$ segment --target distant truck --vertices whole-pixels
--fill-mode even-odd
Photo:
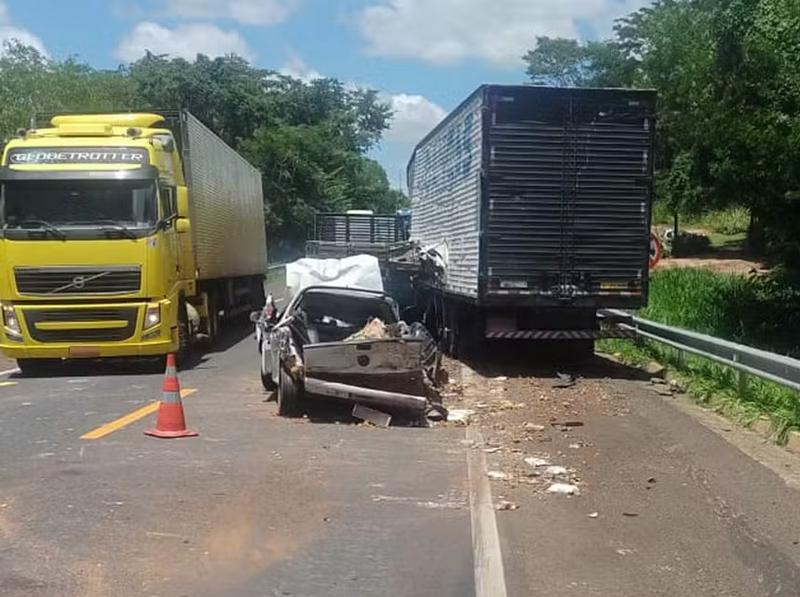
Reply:
[[[261,174],[189,112],[179,111],[162,113],[76,114],[54,116],[49,127],[27,130],[6,145],[0,169],[0,256],[3,268],[0,283],[3,322],[0,347],[25,373],[41,371],[52,359],[107,357],[157,356],[186,349],[197,338],[217,339],[224,318],[264,304],[263,278],[267,265]]]
[[[421,304],[429,328],[440,332],[452,352],[490,340],[568,340],[581,352],[592,351],[594,339],[617,334],[598,326],[597,310],[603,308],[638,308],[647,303],[650,220],[653,178],[656,95],[651,91],[611,89],[569,89],[521,86],[482,85],[416,146],[408,167],[408,184],[412,208],[411,239],[418,243],[428,264],[427,275],[420,278]]]

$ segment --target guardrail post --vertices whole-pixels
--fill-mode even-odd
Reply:
[[[736,369],[737,382],[738,386],[738,393],[740,397],[745,397],[747,393],[748,387],[748,374],[743,371],[739,369]],[[735,364],[739,362],[739,354],[734,354],[732,359]]]

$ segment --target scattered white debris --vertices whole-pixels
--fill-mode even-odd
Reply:
[[[635,553],[633,549],[621,548],[623,549],[619,549],[615,550],[616,553],[622,556],[626,556]]]
[[[569,447],[571,449],[579,449],[582,447],[581,445],[577,443],[572,443],[574,444],[570,444]]]
[[[547,490],[548,493],[558,494],[571,496],[572,495],[579,495],[579,488],[574,485],[562,483],[553,483]]]
[[[496,504],[495,509],[499,511],[513,511],[518,509],[520,507],[516,503],[504,500],[502,500]]]
[[[499,376],[492,379],[495,381],[503,382],[508,380],[508,377],[506,376]]]
[[[599,518],[599,513],[597,512],[593,512],[589,514],[588,513],[588,517],[592,519],[596,519]]]
[[[475,411],[468,409],[451,409],[448,413],[447,421],[456,423],[456,424],[465,426],[469,424],[471,417],[475,415]]]
[[[524,459],[525,463],[534,468],[544,467],[546,466],[550,466],[551,463],[546,459],[535,457],[528,457]]]
[[[507,473],[500,471],[488,471],[487,476],[490,480],[497,481],[505,481],[511,479],[511,476]]]
[[[498,446],[493,446],[495,447],[488,447],[483,449],[483,452],[490,454],[495,453],[501,450],[502,448]]]
[[[528,422],[527,422],[523,425],[523,429],[533,431],[543,431],[545,430],[545,426],[532,423]]]
[[[549,476],[554,477],[566,475],[568,474],[568,470],[562,466],[553,465],[546,468],[545,473]]]

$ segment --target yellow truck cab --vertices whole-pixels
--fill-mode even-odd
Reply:
[[[0,168],[0,296],[3,320],[0,347],[6,355],[16,359],[24,373],[37,371],[51,359],[165,355],[185,348],[196,338],[216,339],[222,320],[263,304],[263,274],[266,270],[266,246],[260,173],[186,111],[167,113],[137,113],[55,116],[48,128],[28,130],[6,145]]]

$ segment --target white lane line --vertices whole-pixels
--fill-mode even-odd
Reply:
[[[14,369],[9,369],[4,371],[0,371],[0,376],[9,375],[11,374],[20,372],[20,368],[12,368]]]
[[[501,549],[490,485],[488,480],[485,455],[482,450],[475,450],[468,447],[467,454],[474,569],[476,597],[506,597],[507,593]],[[483,445],[483,438],[480,430],[472,426],[468,426],[466,432],[467,439],[477,446]]]

